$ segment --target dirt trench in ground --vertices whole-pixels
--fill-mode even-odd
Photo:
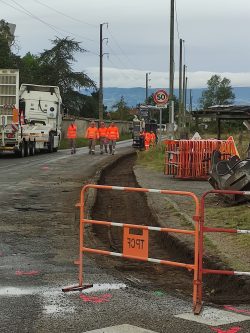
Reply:
[[[150,288],[156,290],[160,290],[165,292],[191,296],[192,294],[193,272],[190,272],[183,268],[178,268],[146,262],[141,262],[132,260],[109,257],[97,256],[96,260],[104,269],[115,270],[121,277],[142,288]],[[146,197],[144,193],[132,192],[98,190],[96,200],[92,212],[92,219],[132,224],[147,225],[157,226],[157,220],[148,207]],[[216,276],[213,275],[204,277],[204,288],[203,292],[205,300],[220,304],[243,303],[250,303],[249,294],[246,290],[244,280],[230,276]],[[178,240],[171,235],[158,232],[149,232],[149,257],[159,259],[188,263],[193,263],[193,255],[190,249],[181,247]],[[134,187],[139,187],[133,172],[133,167],[136,161],[136,155],[130,155],[122,158],[102,172],[99,184],[106,185]],[[115,252],[122,252],[122,247],[123,229],[118,227],[111,228],[98,225],[94,225],[92,230],[94,243],[97,248]],[[171,218],[171,211],[168,217]],[[211,257],[209,261],[211,264]]]

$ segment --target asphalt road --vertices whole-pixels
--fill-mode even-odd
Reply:
[[[114,270],[107,270],[97,263],[93,255],[87,255],[84,259],[85,283],[94,283],[95,288],[86,293],[73,292],[64,294],[61,290],[62,287],[77,283],[77,266],[73,264],[78,255],[78,213],[74,205],[78,200],[79,192],[82,185],[91,181],[96,171],[116,157],[97,154],[93,156],[88,155],[86,147],[78,150],[76,155],[70,155],[69,149],[52,154],[43,154],[21,159],[8,155],[0,156],[0,301],[0,332],[84,332],[105,327],[128,324],[161,333],[170,332],[213,332],[220,328],[222,333],[236,327],[240,329],[231,332],[250,332],[249,321],[235,322],[224,324],[217,322],[218,318],[223,319],[223,314],[218,314],[216,308],[211,308],[209,313],[204,312],[204,323],[199,323],[174,316],[191,312],[192,298],[182,298],[178,293],[171,295],[159,290],[156,285],[151,285],[146,281],[125,278]],[[131,143],[127,141],[118,144],[117,155],[126,154]],[[229,317],[233,318],[234,312],[227,312]],[[250,319],[243,312],[243,319]],[[215,320],[210,325],[208,318]],[[244,311],[244,306],[236,309]],[[129,331],[136,333],[136,328]],[[123,332],[118,329],[112,332]]]

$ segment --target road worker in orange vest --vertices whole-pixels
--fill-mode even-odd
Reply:
[[[119,138],[119,131],[117,126],[115,126],[114,122],[112,122],[109,127],[107,131],[107,135],[109,142],[109,153],[113,155],[114,155],[115,151],[116,142]]]
[[[89,154],[95,154],[95,150],[96,140],[99,139],[99,132],[96,126],[94,121],[92,121],[86,132],[85,138],[86,137],[89,141],[88,148],[89,146]]]
[[[71,150],[71,154],[75,154],[76,152],[76,143],[77,131],[77,127],[75,123],[75,119],[72,119],[71,123],[68,127],[67,132],[67,137],[69,140],[69,142]]]
[[[150,133],[151,136],[150,143],[151,148],[152,147],[154,147],[156,142],[156,136],[154,132],[152,130]]]
[[[107,134],[107,129],[108,131],[107,127],[106,127],[104,122],[102,122],[100,123],[99,132],[100,149],[100,153],[103,154],[104,150],[103,152],[103,147],[105,148],[105,152],[108,153],[107,147],[108,143]]]
[[[150,132],[146,132],[145,135],[145,142],[144,140],[145,144],[145,150],[149,150],[149,148],[151,140],[151,133]]]

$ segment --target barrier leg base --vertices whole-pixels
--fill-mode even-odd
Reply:
[[[90,285],[76,286],[71,286],[63,288],[62,289],[63,292],[79,291],[93,287],[93,284],[88,284]]]
[[[193,313],[196,315],[199,315],[201,311],[202,307],[202,303],[196,303],[196,304],[193,309]]]

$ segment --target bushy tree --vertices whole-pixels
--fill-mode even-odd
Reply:
[[[3,20],[0,20],[0,68],[18,68],[19,66],[20,61],[20,57],[16,55],[12,52],[11,47],[14,43],[14,36],[11,34],[10,29],[8,23]]]
[[[232,87],[231,86],[231,82],[230,80],[226,78],[222,78],[218,75],[213,75],[207,82],[207,89],[203,91],[202,96],[200,99],[200,104],[201,108],[205,109],[208,107],[215,105],[223,105],[232,104],[235,98]]]
[[[117,120],[132,120],[133,117],[130,115],[129,111],[130,109],[125,101],[123,95],[120,100],[115,104],[111,107],[114,109],[116,109],[114,113],[113,111],[111,114],[112,119]]]

